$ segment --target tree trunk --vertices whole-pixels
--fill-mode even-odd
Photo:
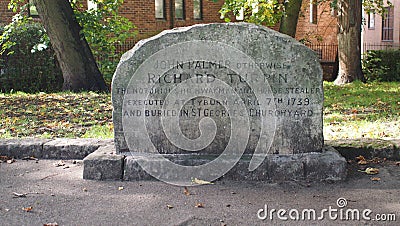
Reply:
[[[344,84],[349,83],[355,80],[360,80],[365,81],[365,78],[362,72],[361,65],[361,44],[362,0],[338,0],[338,36],[337,34],[338,42],[338,47],[339,69],[338,76],[334,82],[336,85],[340,85]]]
[[[76,20],[71,6],[68,0],[33,0],[38,12],[38,13],[49,37],[62,71],[64,80],[63,86],[63,90],[78,91],[88,90],[91,91],[107,91],[108,89],[102,76],[97,66],[94,58],[86,39],[82,36],[80,32],[82,29]]]
[[[279,31],[292,37],[295,37],[299,14],[302,3],[302,0],[289,0],[291,1],[286,1],[285,6],[285,14],[281,19]]]

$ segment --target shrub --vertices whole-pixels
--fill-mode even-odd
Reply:
[[[363,71],[368,81],[400,81],[400,49],[396,50],[378,50],[368,51],[364,56],[362,62],[363,67]]]
[[[106,83],[110,84],[112,79],[113,74],[116,68],[122,53],[117,51],[116,47],[135,36],[137,32],[134,30],[135,26],[126,18],[118,14],[119,8],[124,2],[124,0],[93,0],[91,1],[99,6],[89,10],[81,10],[86,8],[81,1],[72,0],[70,2],[77,20],[82,27],[82,33],[85,37],[90,47],[100,71],[102,73]],[[11,24],[6,26],[10,31],[10,28],[20,27],[27,23],[32,24],[32,19],[27,15],[27,11],[29,4],[22,0],[11,0],[9,7],[16,13],[20,8],[20,13],[15,15]],[[49,46],[49,41],[44,29],[41,29],[40,43],[44,43],[45,47]],[[2,49],[9,49],[13,42],[8,42],[3,33],[2,42]],[[54,60],[56,62],[53,52],[50,48],[45,48]],[[40,47],[38,44],[28,46]],[[5,32],[6,36],[11,34]],[[46,72],[52,73],[51,70]],[[0,84],[0,89],[3,89]],[[47,62],[50,64],[53,62]],[[47,81],[53,81],[48,79]],[[40,48],[35,48],[39,50]]]
[[[31,92],[52,92],[61,90],[63,80],[61,71],[55,58],[54,52],[49,45],[45,31],[41,24],[33,21],[26,22],[18,22],[18,18],[14,18],[12,23],[3,28],[1,39],[1,44],[2,48],[0,66],[1,70],[0,77],[0,92],[18,91]]]

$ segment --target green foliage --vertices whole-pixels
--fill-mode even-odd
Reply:
[[[381,82],[363,83],[359,81],[355,82],[341,86],[337,86],[330,82],[324,82],[324,137],[329,140],[337,139],[376,138],[395,138],[400,136],[400,107],[399,103],[400,89],[400,82]]]
[[[393,4],[388,0],[363,0],[362,3],[364,11],[368,13],[375,13],[380,15],[384,15],[384,14],[387,10],[386,11],[386,7],[393,6]]]
[[[88,10],[81,10],[84,8],[80,0],[73,0],[71,3],[77,20],[83,28],[82,32],[89,44],[93,54],[97,61],[99,68],[103,75],[103,76],[107,83],[110,83],[114,72],[118,63],[115,59],[119,59],[122,53],[116,52],[116,46],[123,43],[127,39],[131,38],[136,34],[133,30],[134,26],[128,19],[119,15],[118,12],[119,7],[123,4],[124,0],[92,0],[92,2],[97,4],[97,8]]]
[[[368,51],[364,56],[362,60],[363,71],[367,80],[372,81],[400,81],[400,49],[396,50],[378,50]]]
[[[36,92],[42,91],[51,92],[60,90],[63,81],[61,72],[55,59],[55,55],[50,46],[48,38],[42,25],[33,21],[26,17],[18,14],[13,17],[12,23],[5,26],[0,37],[1,51],[1,57],[0,66],[1,70],[0,79],[0,91],[5,92],[15,91]]]
[[[116,47],[120,44],[124,43],[127,39],[134,37],[136,33],[133,29],[136,27],[126,18],[119,15],[118,12],[119,7],[123,4],[124,0],[92,0],[92,2],[97,4],[97,8],[85,10],[81,0],[71,0],[71,5],[74,10],[75,16],[77,20],[82,27],[82,33],[88,43],[97,62],[97,64],[106,82],[107,83],[111,83],[112,77],[122,53],[116,52]],[[20,11],[19,15],[21,24],[29,20],[26,13],[29,6],[24,0],[10,0],[9,8],[15,12]],[[9,49],[12,43],[7,43],[2,46],[3,49]],[[43,38],[48,40],[46,33]]]
[[[231,22],[228,15],[231,13],[236,16],[244,15],[243,16],[244,21],[257,24],[261,24],[267,26],[272,26],[276,24],[280,19],[284,13],[284,5],[277,0],[225,0],[225,1],[220,11],[221,17],[225,19],[226,22]]]
[[[231,13],[235,16],[243,15],[244,21],[257,24],[261,24],[267,26],[272,26],[276,24],[285,14],[285,3],[288,1],[270,0],[225,0],[223,5],[220,11],[221,17],[225,19],[226,22],[230,22],[229,14]],[[392,6],[392,3],[388,0],[363,0],[362,2],[365,12],[373,12],[378,14],[383,15],[386,11],[385,7]],[[338,10],[338,0],[318,0],[318,3],[326,2],[330,2],[330,6],[334,9]]]

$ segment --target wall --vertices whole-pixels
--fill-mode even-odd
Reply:
[[[15,13],[11,10],[8,9],[8,5],[10,1],[11,0],[0,0],[0,25],[4,26],[5,25],[11,22],[13,15],[15,15]]]
[[[379,45],[391,45],[399,47],[400,45],[400,15],[399,17],[400,11],[400,0],[392,0],[394,13],[394,24],[393,37],[393,41],[382,41],[382,18],[379,14],[375,14],[375,25],[372,29],[368,27],[368,13],[363,12],[363,16],[366,22],[363,26],[362,31],[362,37],[364,45],[363,46],[363,52],[369,49],[378,49],[383,48]]]
[[[185,19],[175,19],[174,12],[171,14],[171,8],[174,10],[174,5],[170,6],[175,2],[172,0],[165,0],[165,11],[166,19],[155,19],[155,0],[126,0],[120,10],[120,14],[123,15],[132,21],[138,29],[139,33],[137,40],[155,35],[163,30],[175,27],[187,26],[200,23],[224,22],[219,18],[219,14],[218,12],[222,5],[223,1],[214,2],[209,0],[202,0],[203,6],[203,19],[194,19],[193,10],[193,0],[185,0]]]
[[[335,16],[331,14],[329,2],[323,2],[318,4],[317,11],[317,24],[310,23],[310,0],[303,0],[301,11],[299,15],[298,25],[297,29],[296,38],[297,40],[301,40],[308,41],[315,44],[318,43],[322,43],[337,44],[337,40],[336,36],[337,32],[337,20]]]
[[[136,39],[138,40],[144,38],[149,37],[158,33],[163,30],[175,27],[186,26],[201,23],[223,22],[218,11],[221,7],[224,1],[220,0],[215,2],[211,0],[202,0],[203,8],[203,16],[202,20],[194,19],[193,12],[193,0],[185,0],[186,10],[185,19],[183,20],[171,19],[170,4],[174,2],[174,0],[165,0],[165,11],[166,19],[155,19],[155,0],[125,0],[125,1],[120,10],[120,14],[130,19],[136,26],[138,28],[139,34]],[[310,7],[309,0],[304,0],[303,2],[298,24],[296,39],[301,40],[307,40],[313,43],[319,42],[336,44],[336,19],[330,13],[329,3],[322,3],[318,5],[318,23],[314,24],[310,23]],[[10,22],[14,13],[6,8],[10,0],[0,0],[0,23],[4,25]],[[87,0],[82,0],[85,8],[87,4]]]

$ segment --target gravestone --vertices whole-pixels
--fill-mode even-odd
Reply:
[[[139,42],[134,48],[123,55],[113,78],[112,88],[113,117],[115,136],[115,146],[117,154],[128,156],[125,160],[124,179],[145,179],[148,175],[167,182],[186,186],[192,178],[214,180],[222,176],[238,179],[268,180],[275,177],[287,178],[307,175],[320,178],[335,177],[345,171],[339,167],[332,175],[330,161],[336,161],[343,166],[343,159],[331,152],[324,150],[322,114],[323,102],[322,71],[318,58],[314,52],[292,38],[267,28],[245,23],[226,23],[198,25],[165,31],[156,36]],[[325,170],[320,168],[319,158],[326,159]],[[318,177],[318,170],[323,175]]]

